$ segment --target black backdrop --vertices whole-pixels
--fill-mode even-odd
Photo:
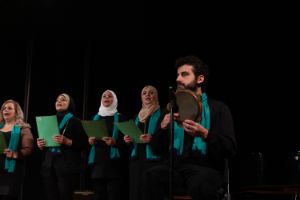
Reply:
[[[173,66],[176,57],[191,54],[199,56],[208,64],[211,70],[208,91],[210,97],[223,101],[231,108],[235,124],[236,135],[240,152],[233,163],[233,179],[237,186],[247,184],[252,177],[239,175],[253,173],[253,167],[258,167],[251,160],[252,153],[263,152],[264,164],[265,182],[270,184],[285,183],[290,182],[291,165],[295,163],[292,158],[299,146],[299,136],[296,119],[290,116],[290,112],[297,114],[297,99],[294,94],[296,80],[290,66],[285,66],[284,51],[275,52],[269,44],[265,45],[253,42],[204,41],[185,41],[166,43],[141,40],[114,40],[104,41],[100,40],[20,39],[3,39],[0,44],[1,88],[0,103],[11,98],[17,100],[24,108],[28,106],[28,121],[32,126],[33,135],[37,136],[35,120],[35,116],[42,115],[50,115],[55,113],[54,102],[58,94],[65,92],[74,97],[77,107],[77,116],[81,118],[89,118],[98,111],[101,93],[106,89],[111,89],[115,91],[119,100],[119,111],[131,118],[140,109],[140,92],[144,85],[151,84],[158,88],[161,106],[165,106],[168,101],[168,86],[175,86],[176,71]],[[41,159],[39,151],[35,150],[34,154],[28,161],[27,178],[23,197],[30,199],[36,192],[42,194],[40,186],[39,167]],[[265,54],[266,50],[272,54]]]

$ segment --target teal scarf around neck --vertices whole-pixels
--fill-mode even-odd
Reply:
[[[8,149],[12,150],[12,151],[16,152],[18,147],[19,141],[21,134],[21,128],[15,125],[14,125],[11,133],[11,137],[9,142]],[[9,173],[13,173],[15,169],[16,160],[14,159],[10,159],[6,158],[5,161],[5,168]]]
[[[117,112],[114,115],[114,122],[112,138],[117,142],[118,136],[119,131],[116,125],[117,124],[119,120],[119,116]],[[115,159],[120,158],[120,154],[119,153],[118,148],[111,146],[110,157],[111,159]],[[95,155],[95,145],[92,145],[89,156],[88,160],[88,164],[92,164],[94,163]],[[101,116],[97,114],[96,114],[93,119],[94,120],[100,120],[101,118]]]
[[[61,131],[66,124],[69,120],[70,119],[74,116],[73,115],[72,113],[66,113],[59,125],[59,130]],[[50,152],[55,153],[60,153],[61,151],[60,147],[50,147],[49,150]]]
[[[184,136],[184,130],[183,128],[179,126],[177,122],[175,122],[174,125],[174,147],[180,156],[183,152]],[[207,101],[207,97],[206,93],[203,93],[201,97],[202,99],[202,107],[201,120],[200,124],[205,128],[209,130],[210,128],[210,111],[209,106]],[[192,149],[194,151],[201,151],[202,156],[203,155],[206,155],[206,142],[200,137],[194,137],[194,139]]]
[[[156,127],[157,125],[158,120],[161,114],[161,113],[160,109],[157,109],[150,117],[150,119],[148,129],[148,134],[153,135]],[[160,157],[155,156],[153,153],[149,144],[146,144],[146,158],[150,160],[160,159],[158,158]],[[138,144],[134,143],[133,146],[132,152],[131,153],[131,157],[136,157],[137,147]],[[138,127],[139,119],[137,115],[135,122]],[[146,127],[146,124],[145,125]]]

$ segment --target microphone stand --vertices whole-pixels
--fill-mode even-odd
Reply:
[[[173,173],[174,163],[173,153],[174,145],[174,107],[176,102],[174,101],[176,100],[174,96],[172,87],[170,87],[170,108],[170,143],[169,160],[170,161],[169,166],[169,200],[173,200],[173,181],[174,171]]]

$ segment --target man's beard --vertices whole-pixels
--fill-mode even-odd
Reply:
[[[177,84],[177,91],[178,89],[181,90],[185,90],[183,89],[187,90],[190,90],[194,92],[196,92],[196,91],[198,87],[198,83],[197,85],[196,80],[195,80],[191,83],[186,85],[178,83]]]

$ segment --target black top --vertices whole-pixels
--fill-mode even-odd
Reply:
[[[0,162],[0,172],[2,173],[6,171],[4,168],[5,168],[5,162],[6,156],[1,151]],[[0,131],[0,134],[2,134],[4,138],[7,145],[7,147],[10,141],[11,135],[11,131],[5,133]],[[18,162],[16,162],[16,166],[15,166],[16,168],[20,167],[24,164],[24,160],[22,159],[18,159]],[[21,139],[20,139],[18,144],[18,148],[16,149],[20,149],[21,145]]]
[[[105,142],[101,140],[97,140],[95,146],[95,156],[94,163],[92,166],[92,172],[91,177],[94,178],[108,178],[119,177],[123,174],[123,169],[127,169],[126,168],[128,157],[128,150],[127,146],[124,141],[122,132],[118,131],[118,138],[114,147],[118,149],[120,156],[120,158],[111,159],[110,154],[111,150],[111,146],[108,146]],[[114,123],[114,116],[106,116],[102,117],[101,115],[101,119],[104,119],[106,123],[107,129],[110,137],[112,137],[113,133]],[[119,122],[126,121],[126,117],[124,115],[120,114],[119,113],[118,119],[119,117]]]
[[[18,158],[16,159],[16,163],[15,168],[13,173],[9,173],[4,169],[5,165],[5,160],[6,156],[1,151],[0,158],[0,196],[3,195],[18,196],[20,193],[20,188],[23,183],[23,181],[25,173],[25,161],[27,157],[31,154],[33,146],[33,137],[29,128],[21,128],[21,133],[18,144],[17,150],[18,154]],[[4,138],[8,147],[9,143],[11,136],[11,131],[5,133],[0,131],[0,134],[4,134]]]
[[[211,167],[221,171],[223,171],[224,167],[224,159],[229,158],[235,155],[237,149],[234,131],[233,120],[229,109],[224,103],[214,100],[208,99],[208,102],[210,110],[210,129],[207,138],[205,139],[206,143],[206,155],[202,156],[200,152],[192,150],[193,141],[193,137],[188,134],[184,134],[184,142],[183,153],[181,156],[174,154],[174,164],[184,163],[188,163]],[[169,145],[170,141],[169,136],[169,129],[161,129],[160,124],[164,117],[167,112],[165,111],[162,115],[158,123],[159,124],[152,139],[151,145],[155,153],[164,156],[167,160],[169,157]]]
[[[146,146],[147,144],[142,143],[138,143],[137,146],[136,156],[135,157],[131,157],[131,160],[147,160],[146,155]],[[137,127],[138,126],[140,130],[144,133],[148,133],[149,124],[150,120],[150,117],[147,118],[145,123],[141,123],[139,120]],[[131,150],[133,147],[133,145],[131,145]],[[134,118],[134,122],[135,120],[137,116]]]
[[[88,148],[88,138],[79,119],[73,116],[73,117],[69,119],[65,126],[60,130],[60,134],[64,133],[64,136],[72,140],[72,146],[62,145],[60,147],[61,153],[54,153],[49,151],[45,147],[46,153],[45,158],[42,164],[42,172],[47,173],[51,167],[54,167],[65,173],[73,173],[80,172],[83,167],[83,161],[81,155],[82,151]],[[58,116],[58,124],[61,120],[62,116]]]

